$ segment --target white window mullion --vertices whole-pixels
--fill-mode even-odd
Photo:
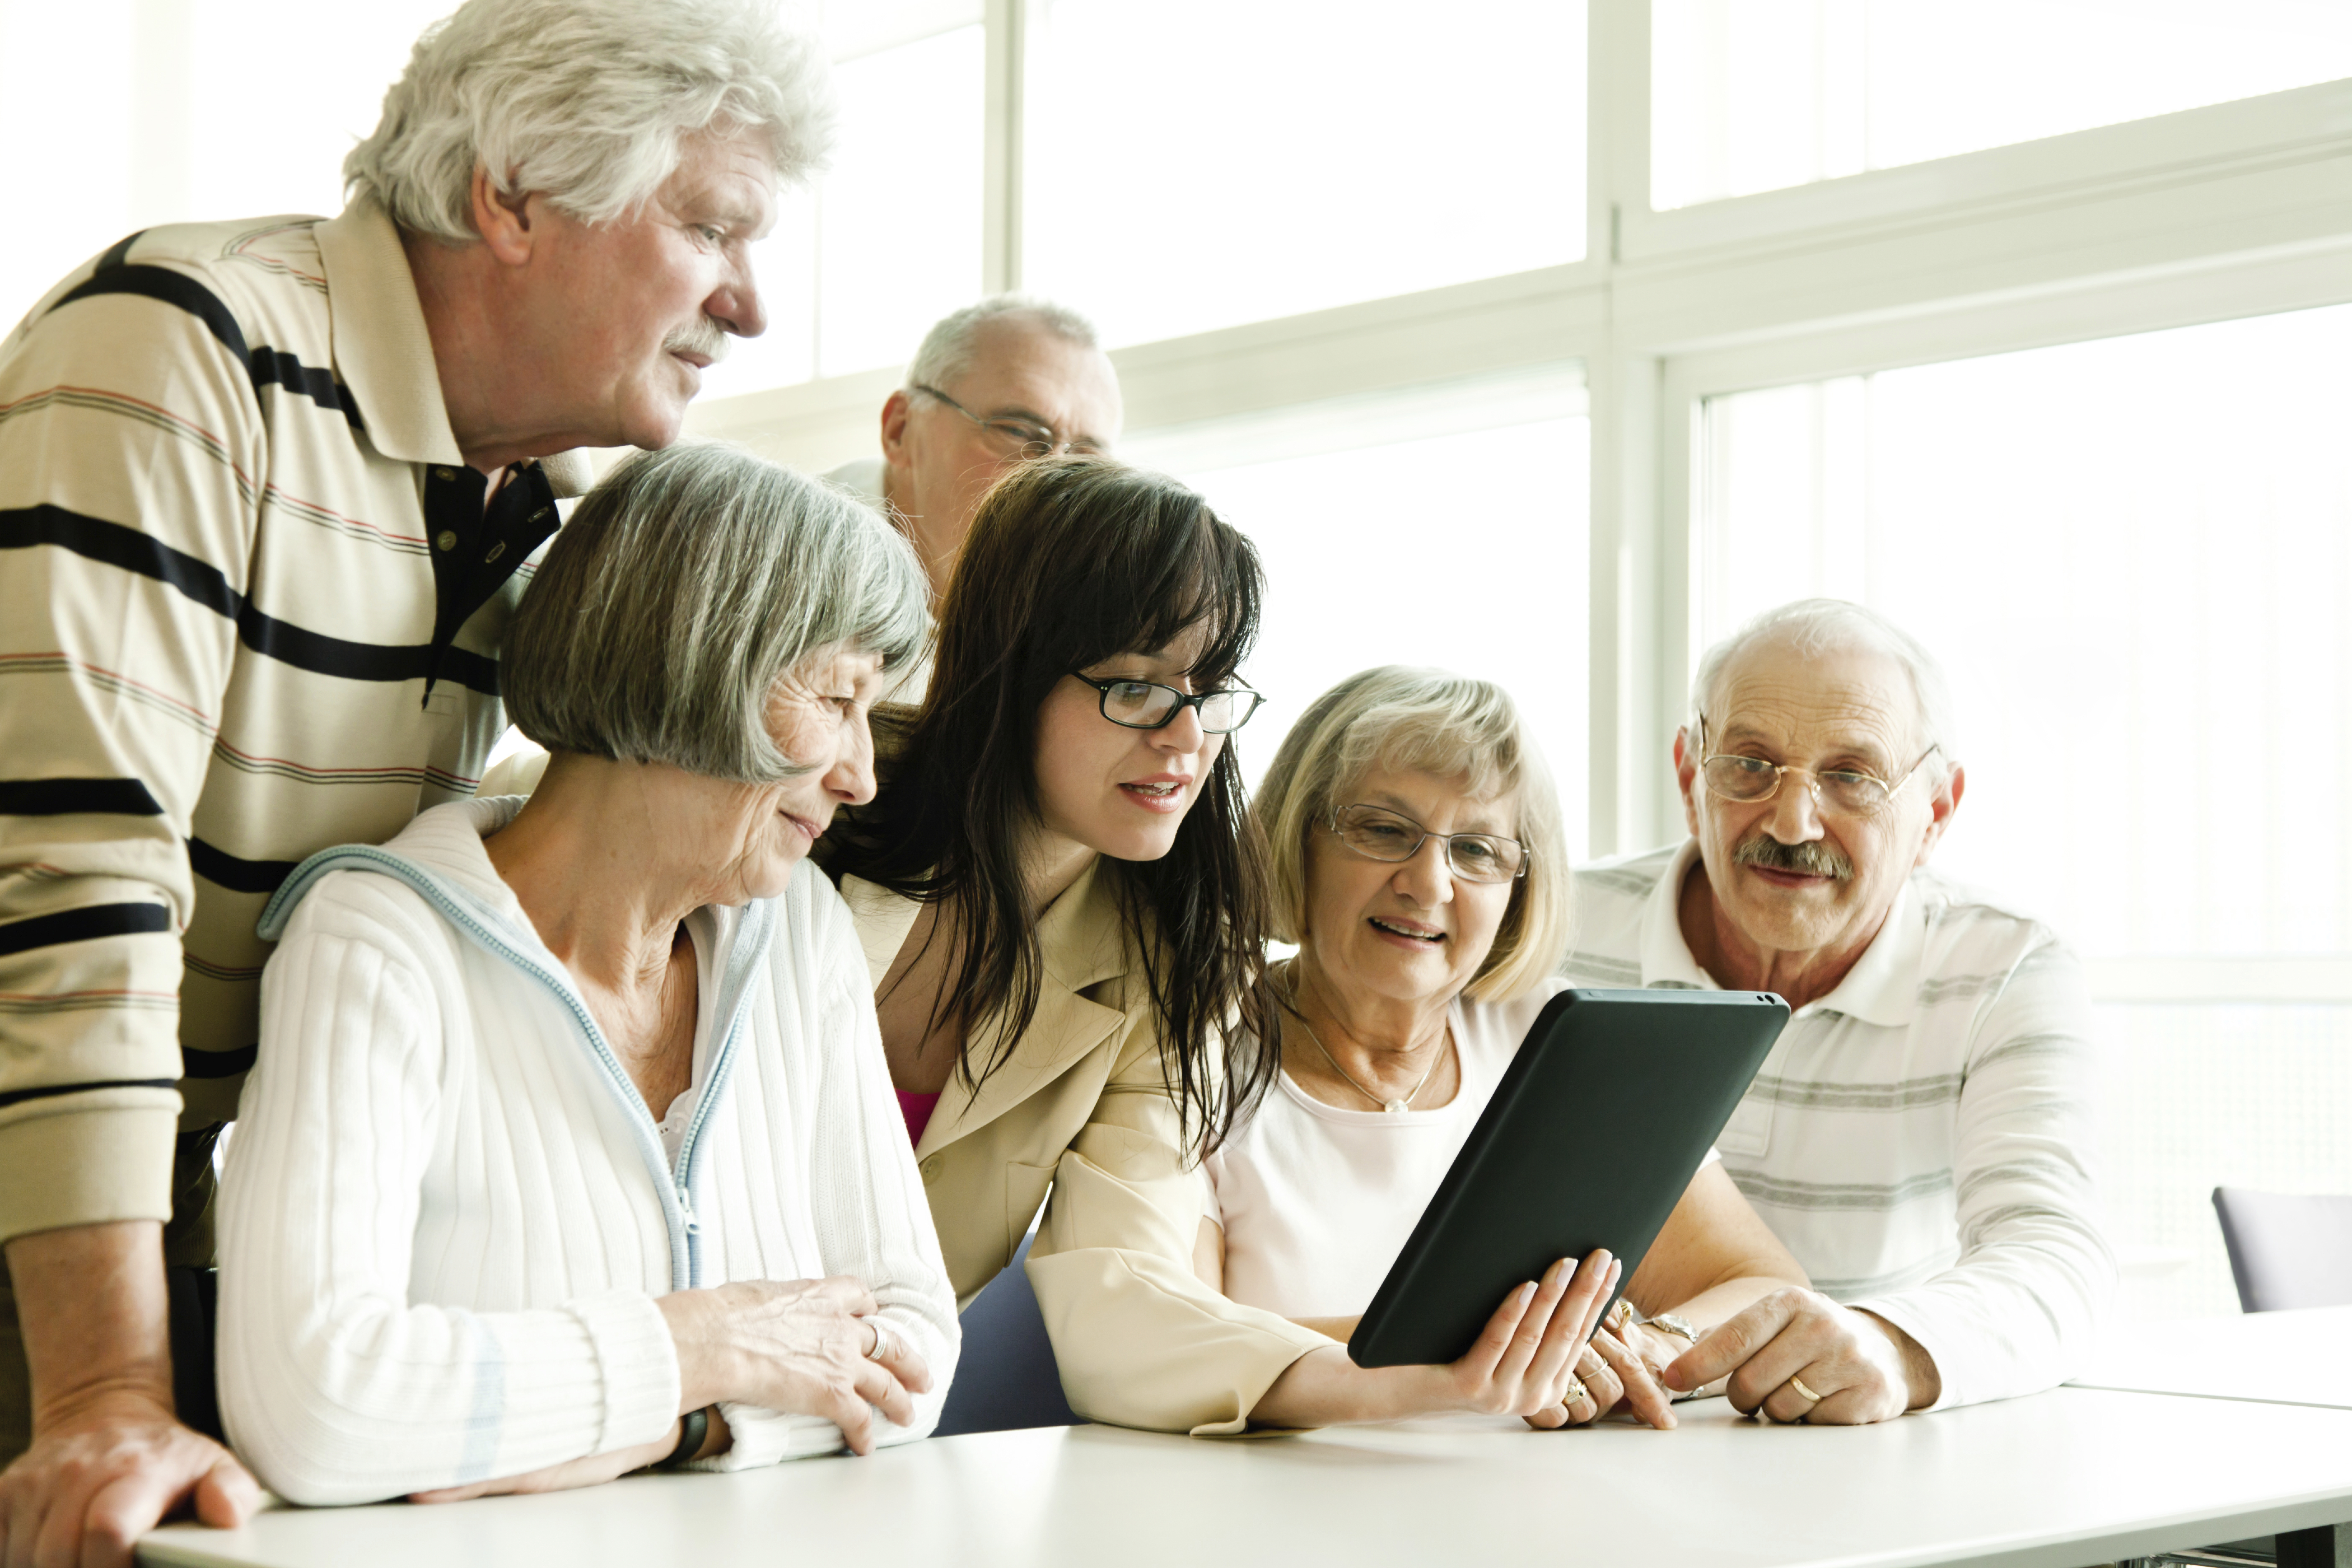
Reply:
[[[985,293],[1016,290],[1022,287],[1023,265],[1024,110],[1032,0],[986,0],[986,62],[982,285]]]

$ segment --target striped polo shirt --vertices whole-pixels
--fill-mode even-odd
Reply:
[[[150,229],[113,247],[53,289],[0,348],[0,1237],[63,1226],[192,1215],[208,1199],[209,1131],[232,1117],[257,1037],[257,980],[268,950],[253,928],[267,898],[300,858],[330,844],[389,838],[423,808],[470,795],[502,722],[496,656],[518,593],[582,471],[571,458],[514,468],[485,508],[486,479],[464,465],[441,398],[431,343],[396,228],[365,195],[331,221],[296,216]],[[202,1224],[172,1232],[173,1262],[209,1256]]]
[[[2045,927],[1923,868],[1906,881],[1878,935],[1832,992],[1796,1011],[1717,1142],[1727,1172],[1825,1295],[1874,1311],[1907,1331],[1934,1357],[1943,1384],[1938,1407],[2032,1393],[2064,1381],[2082,1363],[2114,1289],[2115,1264],[2102,1233],[2091,1168],[2097,1070],[2081,964]],[[1689,839],[1679,847],[1597,862],[1575,873],[1575,945],[1561,972],[1582,986],[1720,989],[1695,961],[1679,926],[1678,898],[1699,848]]]

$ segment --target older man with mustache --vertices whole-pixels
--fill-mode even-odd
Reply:
[[[128,1563],[133,1539],[184,1500],[215,1525],[245,1518],[258,1490],[209,1427],[212,1155],[257,1053],[262,908],[298,862],[325,846],[390,838],[422,810],[471,795],[503,722],[498,663],[509,617],[583,468],[575,447],[668,445],[725,338],[764,329],[750,248],[772,226],[779,190],[821,163],[833,114],[819,53],[759,0],[470,0],[422,36],[374,132],[345,159],[350,201],[341,214],[164,225],[121,238],[59,282],[0,347],[0,1563]],[[318,107],[297,96],[284,135],[320,136]],[[287,9],[325,49],[331,6]]]
[[[1706,653],[1693,685],[1692,717],[1673,749],[1690,836],[1681,845],[1589,865],[1575,878],[1576,944],[1562,971],[1582,985],[1774,991],[1789,1000],[1794,1016],[1717,1142],[1728,1173],[1806,1269],[1816,1289],[1781,1291],[1723,1323],[1664,1371],[1674,1387],[1696,1388],[1726,1374],[1734,1404],[1780,1420],[1847,1424],[2035,1392],[2072,1374],[2113,1292],[2114,1262],[2098,1227],[2090,1165],[2095,1067],[2080,963],[2040,923],[1926,868],[1964,795],[1945,680],[1931,655],[1884,616],[1840,600],[1809,600],[1768,612]]]

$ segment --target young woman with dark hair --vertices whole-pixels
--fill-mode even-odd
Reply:
[[[1259,702],[1235,675],[1256,634],[1263,576],[1250,543],[1176,481],[1095,458],[1034,463],[1001,482],[981,506],[940,611],[936,661],[925,705],[882,743],[880,794],[837,826],[824,856],[856,916],[875,982],[884,1041],[960,1303],[967,1302],[1013,1258],[1050,1185],[1054,1194],[1027,1263],[1074,1409],[1090,1418],[1159,1429],[1239,1430],[1263,1391],[1325,1336],[1224,1297],[1195,1275],[1192,1259],[1206,1194],[1198,1163],[1263,1089],[1273,1067],[1256,1041],[1276,1037],[1263,965],[1267,909],[1263,852],[1248,824],[1230,736]]]

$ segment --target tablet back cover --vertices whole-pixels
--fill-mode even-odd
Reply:
[[[1466,1352],[1512,1288],[1540,1277],[1552,1262],[1605,1247],[1624,1263],[1622,1280],[1630,1280],[1789,1018],[1786,1002],[1769,994],[1683,990],[1570,990],[1547,1004],[1361,1321],[1348,1348],[1363,1367],[1449,1363]]]

